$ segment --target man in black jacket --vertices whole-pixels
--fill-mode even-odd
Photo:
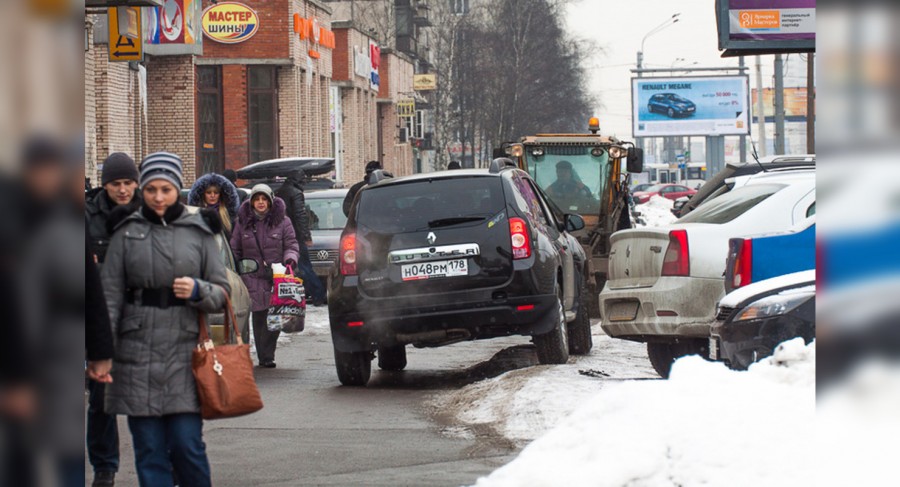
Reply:
[[[345,215],[349,217],[350,210],[353,202],[356,196],[361,189],[368,184],[368,179],[372,172],[383,169],[382,164],[378,161],[373,160],[368,162],[365,167],[365,175],[362,180],[354,184],[349,190],[343,202],[343,211]]]
[[[288,178],[275,194],[285,202],[287,215],[291,220],[300,247],[299,252],[299,258],[297,271],[302,279],[312,305],[319,306],[326,302],[326,291],[320,279],[315,273],[310,260],[308,248],[312,245],[312,239],[309,222],[309,215],[305,203],[302,186],[305,176],[304,171],[298,170],[292,174]]]
[[[123,153],[112,153],[104,162],[101,177],[101,187],[94,189],[86,195],[85,210],[87,220],[86,233],[96,262],[103,263],[111,237],[107,224],[110,213],[118,206],[130,206],[137,210],[141,205],[140,194],[137,190],[139,174],[134,159]],[[114,486],[114,480],[119,464],[119,444],[118,429],[115,415],[106,414],[103,409],[105,386],[105,382],[92,380],[89,384],[90,397],[86,431],[88,456],[94,471],[94,486]]]

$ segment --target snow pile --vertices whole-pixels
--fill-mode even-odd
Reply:
[[[477,382],[438,398],[432,405],[436,411],[451,414],[457,425],[454,430],[444,431],[455,436],[470,437],[469,430],[482,431],[486,428],[494,435],[501,435],[523,445],[547,432],[605,386],[618,380],[658,378],[650,365],[643,344],[621,341],[611,346],[612,339],[605,335],[594,335],[594,352],[589,356],[573,357],[568,364],[553,366],[534,366],[511,371],[494,378]]]
[[[654,194],[647,203],[636,206],[635,210],[641,213],[640,219],[645,223],[644,225],[638,224],[638,226],[655,227],[668,225],[672,223],[677,219],[671,211],[674,201]]]
[[[330,328],[329,315],[327,306],[313,306],[308,303],[306,310],[305,330],[300,334],[307,335],[330,335]]]
[[[900,373],[900,365],[882,360],[872,359],[860,365],[846,379],[820,392],[818,404],[817,427],[820,433],[817,441],[819,460],[819,475],[815,485],[824,486],[871,485],[896,485],[897,473],[896,459],[897,455],[896,442],[900,435]]]
[[[719,363],[710,363],[696,356],[683,358],[675,363],[669,381],[630,381],[605,389],[588,400],[554,429],[525,448],[516,460],[477,482],[477,487],[520,486],[667,486],[723,485],[734,486],[810,485],[815,472],[815,345],[805,346],[801,338],[782,344],[772,358],[753,366],[746,372],[732,372]]]

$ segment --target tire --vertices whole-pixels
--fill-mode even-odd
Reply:
[[[670,107],[667,111],[667,114],[669,118],[674,118],[675,114],[674,110],[671,108]]]
[[[673,343],[647,343],[648,356],[653,367],[662,378],[667,379],[670,375],[672,364],[679,358],[690,355],[699,355],[704,358],[708,359],[709,354],[707,346],[703,344],[703,340],[689,340],[689,341]]]
[[[369,380],[371,375],[371,353],[367,351],[347,353],[335,350],[335,364],[339,381],[346,386],[365,386]]]
[[[587,285],[583,283],[579,286],[578,305],[576,312],[576,317],[574,321],[568,324],[567,328],[568,332],[568,349],[570,355],[586,355],[590,353],[593,344],[592,340],[591,325],[586,299],[591,299],[587,292]]]
[[[569,359],[568,335],[564,312],[561,287],[557,286],[557,300],[558,316],[556,325],[553,330],[545,334],[539,335],[535,335],[533,339],[536,346],[539,363],[543,365],[554,364],[565,364]]]
[[[403,344],[390,347],[379,347],[377,352],[378,362],[378,367],[383,370],[390,371],[401,371],[406,367],[407,363],[406,347]]]

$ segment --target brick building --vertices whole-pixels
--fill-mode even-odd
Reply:
[[[392,172],[397,177],[414,173],[414,162],[410,134],[411,119],[402,117],[398,106],[402,101],[414,99],[413,83],[414,65],[406,55],[384,49],[381,53],[380,76],[380,86],[378,100],[379,151],[381,161],[385,169]]]

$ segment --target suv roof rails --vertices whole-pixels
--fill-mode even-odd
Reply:
[[[491,163],[489,171],[490,173],[494,174],[498,173],[504,169],[512,167],[513,168],[518,168],[517,164],[512,160],[508,158],[504,157],[500,157],[493,160]]]
[[[368,184],[373,185],[378,183],[386,179],[394,177],[392,173],[384,170],[374,170],[368,177]]]

